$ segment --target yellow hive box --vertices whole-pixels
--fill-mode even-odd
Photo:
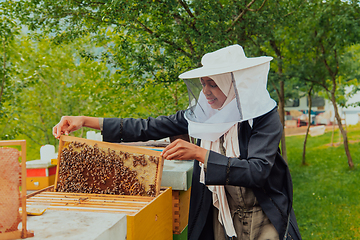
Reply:
[[[67,136],[60,136],[59,151],[57,162],[57,168],[54,187],[46,188],[29,195],[27,200],[28,206],[47,206],[46,211],[41,217],[46,218],[47,213],[53,211],[66,211],[112,213],[126,214],[126,240],[149,239],[173,239],[172,194],[171,188],[160,188],[163,168],[163,160],[160,156],[160,152],[137,147],[125,146],[118,144],[97,141]],[[145,189],[136,193],[140,195],[131,195],[133,189],[140,185]],[[125,181],[119,177],[119,172],[122,176],[130,173],[135,178],[126,178]],[[129,195],[124,191],[130,188]],[[123,192],[115,191],[120,188]],[[129,188],[123,189],[128,184]]]
[[[49,211],[67,211],[88,212],[113,213],[126,214],[127,222],[126,230],[127,240],[150,239],[165,240],[172,239],[173,235],[172,228],[172,193],[171,188],[162,188],[158,196],[154,197],[140,196],[111,195],[107,194],[64,193],[53,192],[53,187],[52,187],[35,192],[27,196],[27,206],[47,206],[46,211],[42,216],[46,219],[46,213]]]

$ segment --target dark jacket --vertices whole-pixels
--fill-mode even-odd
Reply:
[[[229,158],[218,153],[210,151],[205,178],[206,185],[231,185],[247,187],[252,189],[260,205],[278,232],[280,239],[301,239],[295,216],[292,209],[292,183],[288,166],[279,153],[278,147],[282,132],[282,128],[277,111],[274,109],[268,113],[254,119],[251,128],[247,120],[239,124],[239,143],[241,158]],[[104,141],[113,142],[125,142],[155,140],[188,133],[188,124],[184,117],[184,111],[179,111],[175,115],[144,119],[121,118],[104,118],[103,135]],[[199,164],[195,160],[192,182],[188,229],[188,239],[214,239],[212,223],[212,194],[205,185],[199,182],[200,170]]]

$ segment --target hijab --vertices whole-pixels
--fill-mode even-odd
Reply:
[[[212,193],[213,205],[219,210],[218,221],[223,225],[228,236],[237,236],[233,223],[229,206],[226,195],[224,185],[215,185],[213,186],[207,186]],[[221,107],[216,111],[219,112],[231,102],[235,99],[235,93],[232,82],[232,78],[231,73],[209,76],[216,84],[225,95],[227,97],[225,101]],[[239,151],[238,136],[236,122],[224,135],[224,141],[223,146],[226,150],[226,156],[232,157],[236,157],[240,155]],[[214,141],[204,140],[201,141],[201,147],[210,150],[221,153],[220,148],[220,140],[218,139]],[[205,185],[205,177],[204,164],[200,163],[199,164],[201,168],[200,182]]]

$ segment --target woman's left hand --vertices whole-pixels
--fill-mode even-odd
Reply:
[[[196,145],[180,139],[177,139],[166,147],[162,152],[161,154],[165,159],[170,160],[192,160],[194,159],[199,161],[200,162],[204,163],[205,158],[207,150]]]

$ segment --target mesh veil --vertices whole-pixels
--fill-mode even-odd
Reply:
[[[218,86],[227,97],[224,105],[217,109],[213,109],[208,102],[204,93],[201,82],[199,78],[187,79],[183,79],[187,86],[189,99],[189,107],[185,113],[185,117],[189,123],[189,135],[196,138],[213,141],[217,139],[235,124],[239,122],[255,118],[268,112],[276,106],[276,102],[271,98],[266,88],[267,82],[267,78],[270,66],[269,62],[263,64],[242,70],[216,75],[209,76]]]

